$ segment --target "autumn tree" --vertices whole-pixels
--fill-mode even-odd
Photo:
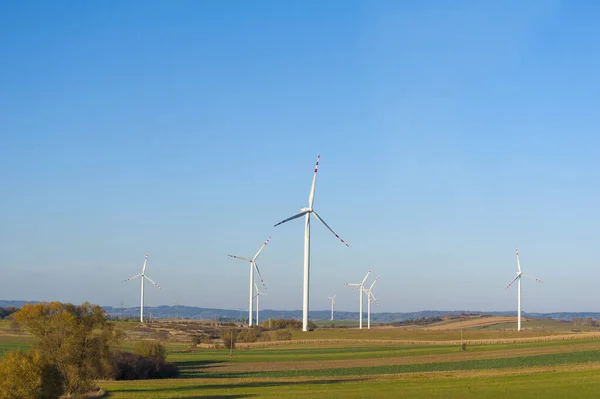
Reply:
[[[86,303],[81,305],[65,304],[59,302],[27,304],[14,314],[16,321],[38,339],[36,347],[43,359],[57,368],[63,380],[64,391],[68,394],[79,394],[89,391],[92,387],[93,380],[109,374],[111,365],[110,356],[110,346],[118,341],[121,337],[121,333],[115,330],[114,324],[107,320],[105,311],[99,306]]]
[[[8,352],[0,361],[0,399],[55,399],[61,396],[63,392],[62,378],[57,368],[43,359],[39,351],[35,350],[27,352],[18,350]]]

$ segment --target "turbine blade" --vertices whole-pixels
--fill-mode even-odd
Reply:
[[[145,272],[148,258],[148,253],[146,253],[145,260],[144,259],[142,274],[146,273]]]
[[[228,255],[228,256],[233,258],[238,259],[245,261],[251,262],[252,260],[248,258],[236,256],[234,255]]]
[[[529,275],[525,273],[523,273],[521,274],[527,277],[536,281],[537,282],[542,283],[544,282],[539,279],[533,276]]]
[[[253,263],[254,267],[256,270],[258,274],[262,284],[265,289],[267,289],[267,287],[261,274],[256,262],[254,261],[250,261]],[[258,292],[258,289],[257,290]]]
[[[152,283],[159,289],[161,289],[161,287],[149,277],[146,275],[142,276],[147,279]]]
[[[305,215],[308,211],[306,210],[304,210],[299,213],[280,222],[274,225],[274,227],[277,227],[279,225],[289,221],[300,217]]]
[[[260,254],[264,248],[269,242],[271,238],[272,237],[268,237],[268,238],[261,247],[256,254],[253,259],[253,260],[257,259]]]
[[[519,273],[508,285],[505,289],[506,290],[517,280],[519,279],[521,275]]]
[[[373,268],[373,266],[372,266],[367,273],[361,283],[362,286],[366,280],[371,272],[372,272]]]
[[[378,300],[375,297],[373,293],[370,293],[370,299],[371,303],[373,303],[378,304]]]
[[[516,257],[517,261],[518,271],[521,272],[520,260],[519,258],[518,247],[516,247]]]
[[[330,230],[340,241],[348,247],[349,247],[349,244],[344,241],[337,233],[335,233],[327,223],[313,210],[312,212],[318,220]]]
[[[143,276],[143,274],[140,274],[133,276],[129,278],[128,278],[122,282],[126,282],[130,280],[134,279],[138,277]]]
[[[371,291],[371,290],[379,278],[379,276],[377,276],[375,280],[373,282],[369,288],[369,291]]]
[[[311,188],[309,195],[309,208],[313,208],[315,190],[316,180],[319,163],[320,158],[319,154],[315,166],[314,173]]]

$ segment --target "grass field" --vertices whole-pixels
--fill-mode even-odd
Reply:
[[[565,330],[552,329],[521,332],[474,327],[463,331],[464,339],[487,340],[498,342],[467,346],[467,351],[461,351],[455,340],[461,338],[457,330],[413,330],[385,328],[359,331],[354,329],[320,329],[310,333],[294,332],[294,340],[285,344],[236,350],[232,359],[226,350],[208,349],[188,351],[183,347],[173,346],[168,359],[181,365],[182,377],[174,380],[131,382],[100,382],[101,386],[110,393],[110,398],[249,398],[254,397],[291,398],[295,397],[402,398],[596,398],[600,383],[600,338],[582,334],[565,335]],[[400,341],[415,341],[411,345]],[[581,339],[563,339],[574,336]],[[419,339],[428,344],[418,344]]]
[[[143,398],[291,398],[299,397],[324,398],[488,398],[597,398],[600,390],[600,335],[588,332],[572,332],[570,324],[544,320],[531,320],[532,328],[519,332],[498,327],[509,322],[498,319],[496,323],[471,322],[471,328],[463,328],[463,339],[467,344],[465,352],[460,350],[460,329],[432,329],[376,328],[363,331],[349,328],[321,329],[308,333],[294,332],[292,340],[268,346],[258,346],[235,350],[232,358],[225,349],[190,349],[189,343],[165,340],[169,353],[168,360],[180,365],[182,375],[176,379],[136,381],[99,381],[98,385],[106,390],[110,399]],[[7,350],[32,346],[31,338],[4,333],[0,334],[0,357]],[[146,332],[151,339],[157,336],[149,327],[138,328],[135,324],[126,323],[127,333],[132,339],[121,344],[124,349],[132,348],[136,340]],[[445,323],[451,327],[457,323]]]

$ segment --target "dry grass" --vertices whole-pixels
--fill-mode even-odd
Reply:
[[[423,329],[428,330],[450,330],[454,329],[482,327],[495,325],[505,323],[515,322],[516,318],[513,316],[496,316],[492,317],[475,317],[460,319],[455,319],[439,323],[433,324],[429,326],[424,326]],[[522,318],[523,323],[528,319]]]

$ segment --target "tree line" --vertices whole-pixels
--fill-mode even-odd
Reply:
[[[11,315],[12,314],[18,311],[19,309],[15,307],[5,307],[7,308],[0,307],[0,319],[4,319]]]

